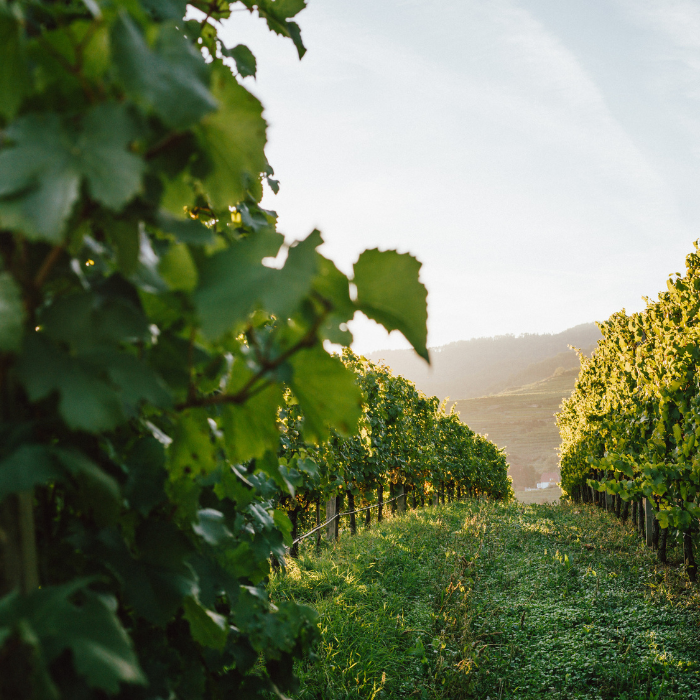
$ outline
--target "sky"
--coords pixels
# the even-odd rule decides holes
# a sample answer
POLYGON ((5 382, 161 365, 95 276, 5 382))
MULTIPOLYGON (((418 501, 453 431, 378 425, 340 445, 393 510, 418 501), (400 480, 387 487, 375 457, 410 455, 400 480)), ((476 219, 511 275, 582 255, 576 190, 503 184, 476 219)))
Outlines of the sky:
MULTIPOLYGON (((257 57, 258 74, 243 82, 263 103, 269 125, 267 155, 280 181, 280 193, 267 192, 262 205, 278 212, 280 229, 289 240, 304 238, 314 228, 320 229, 325 241, 322 252, 348 274, 362 249, 377 248, 410 252, 422 262, 421 279, 428 289, 429 347, 469 338, 507 334, 558 332, 583 322, 602 321, 623 307, 629 312, 644 309, 643 296, 656 297, 670 273, 684 271, 684 261, 700 232, 700 1, 676 0, 309 0, 309 6, 297 16, 308 52, 300 62, 291 41, 271 34, 263 22, 245 12, 234 12, 220 34, 228 47, 245 43, 257 57)), ((358 352, 407 347, 405 339, 358 315, 351 325, 358 352)))

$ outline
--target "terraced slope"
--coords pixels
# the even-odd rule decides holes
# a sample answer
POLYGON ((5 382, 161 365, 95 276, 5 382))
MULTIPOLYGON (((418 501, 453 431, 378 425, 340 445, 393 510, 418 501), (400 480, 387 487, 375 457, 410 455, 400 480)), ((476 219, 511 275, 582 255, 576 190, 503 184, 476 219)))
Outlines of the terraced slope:
POLYGON ((484 397, 459 400, 454 403, 462 421, 475 431, 489 436, 497 445, 506 449, 516 490, 535 486, 541 473, 558 471, 558 456, 556 451, 560 441, 554 417, 564 397, 571 394, 579 369, 560 369, 549 378, 515 389, 484 397))

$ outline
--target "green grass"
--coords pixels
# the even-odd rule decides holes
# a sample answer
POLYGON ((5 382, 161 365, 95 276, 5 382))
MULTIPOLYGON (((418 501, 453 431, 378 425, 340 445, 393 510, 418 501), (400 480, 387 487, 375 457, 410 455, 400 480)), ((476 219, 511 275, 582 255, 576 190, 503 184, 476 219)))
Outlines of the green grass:
POLYGON ((498 700, 509 698, 639 698, 700 699, 700 591, 682 575, 678 550, 670 550, 671 566, 661 567, 632 530, 597 508, 582 506, 512 505, 472 502, 415 511, 351 537, 344 532, 340 542, 315 554, 310 544, 284 573, 271 581, 272 600, 291 598, 314 606, 320 612, 322 640, 317 659, 297 666, 302 683, 297 698, 474 698, 498 700))

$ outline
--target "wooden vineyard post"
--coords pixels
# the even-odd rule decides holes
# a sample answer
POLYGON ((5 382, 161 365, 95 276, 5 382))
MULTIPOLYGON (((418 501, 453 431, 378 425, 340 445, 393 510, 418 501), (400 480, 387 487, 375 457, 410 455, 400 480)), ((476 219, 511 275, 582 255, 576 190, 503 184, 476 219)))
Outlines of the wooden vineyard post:
POLYGON ((623 504, 622 509, 621 516, 624 523, 626 523, 629 517, 629 511, 630 503, 627 499, 623 504))
POLYGON ((397 501, 398 507, 398 512, 403 514, 406 510, 406 499, 405 484, 398 484, 396 487, 396 494, 398 497, 397 501))
POLYGON ((436 490, 434 493, 433 491, 432 501, 432 505, 434 506, 438 505, 439 501, 438 494, 436 490))
POLYGON ((645 528, 645 520, 644 503, 643 499, 638 501, 638 525, 639 533, 640 537, 644 538, 645 528))
MULTIPOLYGON (((320 505, 321 501, 320 496, 316 501, 316 506, 315 511, 316 519, 315 526, 319 527, 321 523, 320 516, 320 505)), ((315 532, 316 548, 320 548, 321 543, 322 531, 323 530, 319 529, 315 532)))
POLYGON ((337 534, 337 516, 337 501, 335 496, 329 499, 326 503, 326 520, 329 521, 326 527, 327 539, 332 542, 335 541, 337 534))
POLYGON ((647 546, 652 547, 653 543, 653 523, 654 517, 653 508, 649 499, 645 498, 644 501, 645 523, 646 542, 647 546))
POLYGON ((350 513, 350 527, 351 535, 356 535, 356 520, 355 507, 354 494, 349 490, 347 491, 348 503, 348 510, 350 513))
POLYGON ((378 498, 378 512, 377 519, 378 523, 381 523, 383 519, 383 498, 384 488, 382 483, 380 483, 377 488, 378 498))
MULTIPOLYGON (((298 533, 298 514, 300 509, 298 505, 288 511, 288 516, 292 524, 292 529, 291 534, 292 540, 296 540, 298 533)), ((291 547, 290 552, 290 556, 294 558, 298 557, 298 550, 299 546, 298 543, 294 543, 291 547)))

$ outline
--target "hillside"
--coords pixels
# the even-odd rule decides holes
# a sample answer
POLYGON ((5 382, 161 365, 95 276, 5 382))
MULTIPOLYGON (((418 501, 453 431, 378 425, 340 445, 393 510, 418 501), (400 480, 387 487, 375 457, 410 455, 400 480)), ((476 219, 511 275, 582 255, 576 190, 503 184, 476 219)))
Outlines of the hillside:
POLYGON ((457 342, 431 350, 432 365, 429 369, 412 351, 381 351, 368 356, 374 361, 383 360, 397 373, 411 380, 425 393, 443 398, 451 397, 463 422, 477 432, 488 435, 497 445, 506 449, 515 488, 534 487, 543 472, 558 472, 558 454, 559 436, 554 417, 564 397, 571 395, 579 369, 579 359, 569 346, 580 348, 588 356, 601 336, 596 324, 579 325, 557 334, 528 334, 516 337, 511 335, 457 342))
POLYGON ((601 336, 596 324, 590 323, 576 326, 557 334, 527 334, 519 336, 509 335, 455 342, 441 347, 431 349, 432 367, 428 366, 410 350, 377 351, 367 356, 374 362, 382 360, 395 372, 413 381, 417 387, 429 395, 435 395, 441 398, 464 399, 490 395, 550 377, 559 368, 570 369, 579 368, 576 354, 569 349, 570 345, 589 352, 601 336))
POLYGON ((498 445, 506 449, 515 488, 534 487, 542 472, 558 472, 558 456, 556 450, 560 442, 553 414, 558 411, 563 398, 572 392, 579 369, 559 369, 548 378, 513 390, 485 397, 467 399, 449 403, 460 413, 461 420, 478 433, 486 434, 498 445))

